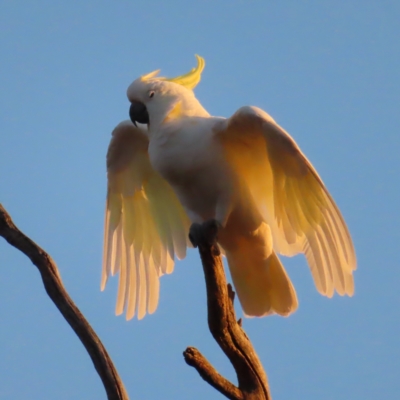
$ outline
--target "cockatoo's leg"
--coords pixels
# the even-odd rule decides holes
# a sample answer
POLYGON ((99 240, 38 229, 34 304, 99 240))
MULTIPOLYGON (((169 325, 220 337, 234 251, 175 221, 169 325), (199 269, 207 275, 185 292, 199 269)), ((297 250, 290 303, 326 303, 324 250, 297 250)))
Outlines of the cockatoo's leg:
POLYGON ((218 221, 214 219, 211 219, 201 224, 197 223, 193 223, 190 228, 189 234, 189 238, 194 247, 197 247, 200 242, 204 241, 209 244, 212 245, 217 243, 217 239, 218 231, 221 227, 218 221))
POLYGON ((234 202, 232 201, 232 197, 230 191, 226 191, 228 192, 223 195, 220 195, 217 202, 215 210, 215 219, 220 228, 225 227, 228 221, 229 216, 230 216, 234 206, 234 202))

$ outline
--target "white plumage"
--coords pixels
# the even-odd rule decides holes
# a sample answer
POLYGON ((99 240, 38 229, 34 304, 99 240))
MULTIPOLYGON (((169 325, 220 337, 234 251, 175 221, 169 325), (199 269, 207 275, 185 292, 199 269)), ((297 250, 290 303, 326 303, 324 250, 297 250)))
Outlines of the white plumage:
POLYGON ((354 293, 353 272, 356 268, 356 258, 351 238, 341 214, 317 173, 294 141, 267 113, 255 107, 242 107, 229 119, 210 116, 195 97, 192 89, 198 84, 205 61, 197 55, 198 66, 187 74, 173 79, 158 77, 158 71, 135 80, 128 89, 128 98, 131 103, 130 115, 133 122, 124 121, 115 128, 107 155, 108 187, 106 212, 102 285, 104 289, 108 276, 119 272, 119 285, 116 311, 119 315, 125 308, 127 320, 136 314, 139 319, 157 308, 159 292, 159 276, 173 272, 174 258, 185 258, 190 223, 216 219, 219 224, 218 241, 226 255, 236 291, 245 314, 249 316, 261 316, 273 313, 288 315, 297 309, 296 293, 276 253, 291 256, 300 253, 305 253, 318 292, 331 298, 335 290, 341 295, 354 293), (136 126, 136 121, 146 123, 148 127, 136 126))

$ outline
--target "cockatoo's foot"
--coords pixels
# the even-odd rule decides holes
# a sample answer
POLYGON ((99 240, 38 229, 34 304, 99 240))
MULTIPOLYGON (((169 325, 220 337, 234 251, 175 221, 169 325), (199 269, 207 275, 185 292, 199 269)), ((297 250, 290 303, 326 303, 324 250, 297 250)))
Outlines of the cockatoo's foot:
POLYGON ((193 223, 190 228, 189 234, 189 238, 194 247, 198 247, 200 242, 204 242, 210 245, 217 244, 217 239, 218 229, 222 226, 216 219, 211 219, 201 224, 197 223, 193 223))

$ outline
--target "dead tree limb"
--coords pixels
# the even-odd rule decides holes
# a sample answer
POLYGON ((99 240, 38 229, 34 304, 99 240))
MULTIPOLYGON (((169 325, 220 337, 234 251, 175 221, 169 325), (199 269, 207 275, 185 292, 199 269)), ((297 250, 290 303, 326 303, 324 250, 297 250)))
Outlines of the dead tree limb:
POLYGON ((38 269, 41 275, 45 289, 51 299, 77 335, 88 352, 97 371, 102 381, 109 400, 128 400, 129 398, 123 384, 113 363, 105 348, 96 334, 75 304, 69 296, 64 287, 57 267, 55 263, 48 254, 17 228, 13 222, 10 216, 0 203, 0 235, 10 244, 26 255, 38 269))
POLYGON ((196 224, 192 225, 190 237, 194 245, 198 247, 204 271, 207 291, 208 323, 210 331, 216 341, 228 358, 236 371, 238 382, 238 388, 219 374, 198 350, 190 347, 185 350, 184 357, 187 364, 194 367, 203 379, 221 393, 231 400, 271 400, 266 374, 259 359, 250 341, 241 326, 240 320, 237 322, 233 305, 234 293, 231 286, 227 285, 222 260, 219 249, 216 243, 217 226, 215 222, 211 221, 202 225, 196 224))

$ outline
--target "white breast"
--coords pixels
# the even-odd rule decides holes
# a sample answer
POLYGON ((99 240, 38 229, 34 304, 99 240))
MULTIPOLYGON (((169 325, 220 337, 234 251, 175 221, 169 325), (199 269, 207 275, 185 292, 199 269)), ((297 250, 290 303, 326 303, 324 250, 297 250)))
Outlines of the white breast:
POLYGON ((226 190, 227 182, 227 169, 219 147, 213 137, 212 127, 220 119, 208 118, 188 118, 178 124, 171 123, 155 135, 151 135, 149 150, 150 161, 154 169, 158 171, 171 185, 183 205, 190 215, 196 214, 202 220, 214 218, 216 205, 222 190, 226 190))

